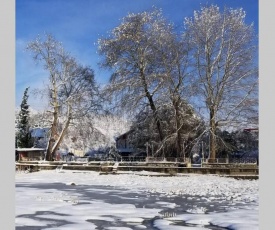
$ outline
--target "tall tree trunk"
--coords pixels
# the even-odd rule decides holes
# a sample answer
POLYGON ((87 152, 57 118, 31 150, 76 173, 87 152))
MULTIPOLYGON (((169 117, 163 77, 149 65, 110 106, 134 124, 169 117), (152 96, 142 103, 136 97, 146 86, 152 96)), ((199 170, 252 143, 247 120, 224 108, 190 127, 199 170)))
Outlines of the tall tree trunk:
POLYGON ((149 101, 150 106, 153 112, 154 119, 156 123, 157 128, 159 135, 161 143, 163 140, 164 139, 162 130, 160 120, 157 113, 157 109, 156 108, 152 97, 148 91, 147 90, 146 95, 149 101))
POLYGON ((46 160, 49 161, 53 161, 53 154, 52 149, 58 136, 57 128, 58 124, 58 113, 59 107, 57 99, 57 88, 54 74, 51 75, 52 87, 53 85, 52 92, 52 105, 54 110, 53 113, 53 123, 52 121, 50 136, 48 142, 46 153, 46 160))
POLYGON ((70 123, 71 118, 69 117, 66 122, 63 129, 62 129, 61 133, 56 141, 53 146, 51 150, 51 155, 53 155, 58 149, 65 135, 70 123))
POLYGON ((53 160, 52 151, 51 151, 54 145, 57 135, 57 127, 58 123, 57 122, 58 118, 58 114, 57 111, 54 111, 53 114, 53 121, 51 126, 50 135, 47 146, 46 153, 46 159, 47 161, 51 161, 53 160))
POLYGON ((174 99, 173 104, 175 111, 176 128, 176 133, 177 137, 176 144, 177 154, 176 152, 177 156, 175 157, 180 157, 183 149, 182 147, 183 141, 182 143, 181 130, 180 114, 179 109, 179 101, 174 99))
POLYGON ((153 98, 148 89, 148 87, 146 81, 145 76, 142 69, 141 68, 140 73, 141 79, 143 83, 143 86, 145 94, 149 102, 150 108, 151 108, 153 112, 153 116, 156 123, 157 128, 159 135, 161 143, 162 142, 164 138, 160 121, 158 114, 153 98))
POLYGON ((68 107, 67 115, 67 119, 60 134, 56 140, 52 148, 51 149, 51 155, 53 155, 58 149, 63 139, 70 124, 72 118, 71 109, 71 104, 69 103, 67 107, 68 107))
POLYGON ((214 109, 210 109, 210 155, 209 159, 210 157, 210 162, 213 162, 215 160, 216 156, 216 129, 215 114, 214 109))

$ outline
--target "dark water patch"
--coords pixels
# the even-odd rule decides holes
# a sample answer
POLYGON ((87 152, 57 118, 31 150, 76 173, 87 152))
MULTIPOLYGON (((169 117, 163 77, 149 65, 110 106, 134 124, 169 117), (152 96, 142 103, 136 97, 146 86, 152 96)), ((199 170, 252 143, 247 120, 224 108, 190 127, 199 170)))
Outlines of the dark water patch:
POLYGON ((140 230, 141 228, 140 229, 139 225, 143 225, 146 226, 146 229, 151 230, 158 230, 158 228, 154 227, 152 224, 152 223, 151 219, 147 220, 146 219, 142 222, 139 223, 127 222, 122 221, 116 217, 112 216, 107 216, 107 215, 103 217, 109 217, 116 219, 114 220, 116 221, 98 220, 92 219, 85 220, 92 223, 99 227, 98 229, 106 229, 109 227, 114 227, 121 228, 126 227, 130 228, 134 230, 140 230))
MULTIPOLYGON (((173 222, 169 225, 173 226, 190 227, 188 228, 192 227, 196 228, 198 227, 202 227, 206 229, 217 230, 224 230, 229 228, 226 228, 210 224, 206 225, 199 225, 187 223, 184 221, 177 220, 173 220, 167 219, 169 222, 173 222)), ((155 221, 159 220, 160 219, 162 218, 156 217, 155 218, 151 220, 151 225, 156 229, 160 229, 156 227, 155 221)), ((167 228, 168 229, 169 229, 168 225, 167 228)))
MULTIPOLYGON (((65 216, 70 216, 70 215, 59 213, 58 213, 51 211, 37 211, 34 215, 38 216, 39 215, 50 215, 65 216)), ((27 214, 23 214, 21 215, 16 216, 18 217, 28 217, 31 215, 27 214)))
POLYGON ((66 214, 58 213, 50 211, 38 211, 34 214, 25 214, 16 216, 16 217, 27 218, 31 219, 45 223, 45 225, 41 226, 30 226, 32 225, 26 226, 16 226, 15 229, 18 230, 40 230, 48 228, 52 228, 56 227, 57 228, 63 225, 67 224, 71 224, 73 223, 67 220, 65 220, 70 218, 70 216, 66 214), (40 217, 40 215, 52 215, 63 216, 64 218, 63 220, 57 219, 53 219, 45 217, 40 217))

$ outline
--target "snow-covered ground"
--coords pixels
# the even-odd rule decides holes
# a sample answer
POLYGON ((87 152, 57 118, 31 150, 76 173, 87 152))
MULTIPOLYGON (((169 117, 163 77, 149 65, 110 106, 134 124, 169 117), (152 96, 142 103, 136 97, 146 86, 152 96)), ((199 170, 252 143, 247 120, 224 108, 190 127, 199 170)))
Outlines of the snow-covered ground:
POLYGON ((106 229, 110 230, 151 229, 169 230, 186 229, 231 229, 248 230, 259 229, 258 219, 259 193, 258 180, 239 180, 211 175, 178 174, 177 176, 169 177, 160 173, 138 172, 118 172, 118 174, 101 175, 97 172, 91 171, 74 171, 64 170, 60 172, 51 170, 32 173, 16 173, 16 216, 15 221, 17 229, 82 229, 106 229))

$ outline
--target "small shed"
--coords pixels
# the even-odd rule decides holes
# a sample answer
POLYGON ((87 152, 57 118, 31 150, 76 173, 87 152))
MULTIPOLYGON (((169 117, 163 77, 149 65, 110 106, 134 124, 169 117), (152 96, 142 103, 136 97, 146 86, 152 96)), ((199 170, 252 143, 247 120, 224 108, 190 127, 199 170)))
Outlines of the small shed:
POLYGON ((45 153, 46 149, 42 148, 18 148, 16 149, 16 153, 18 156, 18 160, 21 161, 31 161, 44 160, 45 156, 45 153))
POLYGON ((136 151, 130 143, 130 137, 131 133, 135 130, 131 130, 115 138, 117 151, 118 151, 119 155, 124 156, 128 156, 136 151))

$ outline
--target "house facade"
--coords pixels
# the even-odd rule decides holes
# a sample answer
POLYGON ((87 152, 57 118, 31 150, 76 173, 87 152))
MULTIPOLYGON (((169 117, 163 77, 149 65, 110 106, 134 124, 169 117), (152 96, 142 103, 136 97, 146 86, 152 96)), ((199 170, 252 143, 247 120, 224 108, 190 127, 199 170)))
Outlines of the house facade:
POLYGON ((132 145, 131 145, 129 140, 129 136, 133 131, 131 130, 121 135, 116 138, 115 137, 116 144, 116 148, 118 152, 122 157, 124 156, 128 156, 133 153, 135 152, 135 150, 132 145))
POLYGON ((16 148, 16 153, 18 162, 19 161, 37 161, 44 160, 45 158, 45 153, 46 149, 42 148, 16 148))

